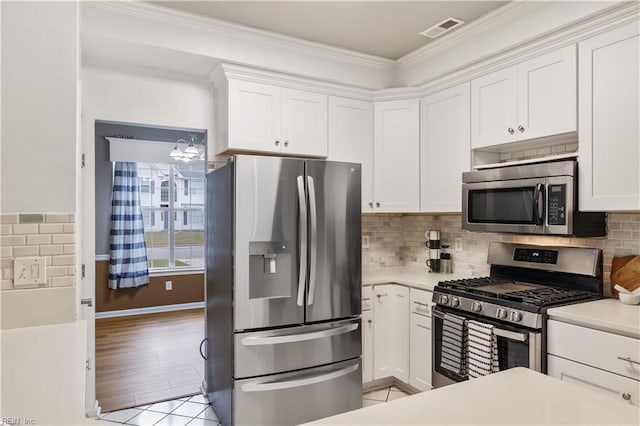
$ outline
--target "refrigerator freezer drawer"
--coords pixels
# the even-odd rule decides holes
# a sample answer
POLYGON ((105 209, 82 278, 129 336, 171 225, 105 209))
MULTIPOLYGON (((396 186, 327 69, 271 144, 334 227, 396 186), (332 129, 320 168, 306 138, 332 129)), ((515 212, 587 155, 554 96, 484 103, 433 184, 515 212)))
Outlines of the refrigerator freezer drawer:
POLYGON ((362 384, 361 359, 357 358, 352 360, 290 373, 286 373, 252 379, 236 380, 234 388, 234 424, 238 426, 243 425, 293 425, 311 421, 362 407, 362 384))
POLYGON ((281 329, 257 332, 239 333, 234 335, 235 354, 234 375, 235 379, 278 373, 311 367, 354 358, 361 356, 361 337, 360 318, 327 323, 292 327, 281 329))

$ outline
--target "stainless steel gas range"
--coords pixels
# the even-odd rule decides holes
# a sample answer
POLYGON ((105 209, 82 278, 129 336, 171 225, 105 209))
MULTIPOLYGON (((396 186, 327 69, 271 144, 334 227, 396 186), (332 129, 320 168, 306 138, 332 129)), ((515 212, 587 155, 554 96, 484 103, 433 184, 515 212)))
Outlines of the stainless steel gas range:
POLYGON ((551 307, 600 299, 603 291, 602 250, 589 248, 539 246, 508 243, 490 243, 488 255, 491 276, 486 277, 440 282, 434 287, 432 325, 432 382, 435 388, 469 379, 469 353, 477 358, 477 350, 471 348, 470 326, 490 330, 487 338, 486 359, 480 360, 491 364, 494 371, 517 367, 527 367, 546 374, 546 310, 551 307), (453 356, 455 368, 450 365, 453 356), (451 332, 451 323, 456 328, 451 332))

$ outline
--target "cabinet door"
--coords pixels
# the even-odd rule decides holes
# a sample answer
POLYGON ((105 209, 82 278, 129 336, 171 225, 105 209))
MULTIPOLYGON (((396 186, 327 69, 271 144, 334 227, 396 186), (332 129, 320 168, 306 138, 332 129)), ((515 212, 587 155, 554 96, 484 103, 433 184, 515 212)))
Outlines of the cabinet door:
POLYGON ((322 157, 327 157, 327 96, 322 94, 283 88, 281 92, 281 126, 282 152, 286 154, 322 157))
POLYGON ((394 347, 392 369, 392 375, 405 383, 409 383, 409 332, 410 328, 409 309, 409 288, 404 286, 394 285, 394 291, 392 319, 394 338, 388 342, 394 347))
POLYGON ((420 108, 421 120, 421 149, 420 210, 424 212, 461 212, 461 186, 462 172, 470 170, 470 83, 465 83, 460 85, 429 96, 422 99, 420 108))
POLYGON ((634 22, 586 40, 579 44, 579 149, 580 209, 587 211, 611 211, 640 210, 640 127, 637 120, 640 115, 639 97, 640 89, 639 79, 640 71, 640 39, 638 23, 634 22))
POLYGON ((431 389, 431 332, 431 318, 422 315, 411 313, 410 318, 410 379, 409 383, 417 389, 424 391, 431 389))
POLYGON ((516 130, 517 92, 517 67, 513 66, 476 79, 471 81, 471 148, 478 148, 510 142, 517 140, 516 130))
POLYGON ((419 100, 387 101, 375 103, 374 108, 374 207, 376 212, 419 212, 419 160, 419 100))
POLYGON ((518 117, 516 130, 519 140, 529 139, 569 132, 575 132, 577 128, 577 96, 576 51, 575 44, 522 63, 518 65, 518 117))
POLYGON ((547 363, 548 375, 559 379, 594 391, 630 404, 635 406, 639 405, 638 397, 640 396, 640 382, 635 380, 624 377, 582 364, 551 355, 547 357, 547 363))
POLYGON ((328 159, 334 161, 354 162, 362 164, 362 212, 370 212, 374 210, 373 197, 373 103, 338 97, 329 97, 328 136, 328 159))
POLYGON ((228 85, 228 149, 247 151, 280 152, 282 145, 279 141, 280 129, 280 88, 274 86, 238 80, 229 80, 228 85))
POLYGON ((362 329, 363 367, 363 384, 373 380, 373 332, 374 328, 373 319, 373 310, 362 311, 362 329))
POLYGON ((393 319, 394 285, 388 285, 376 285, 374 288, 374 305, 373 309, 375 325, 373 335, 373 342, 374 352, 373 361, 374 365, 373 378, 378 379, 393 376, 392 366, 394 361, 395 349, 394 338, 396 334, 394 328, 393 319))

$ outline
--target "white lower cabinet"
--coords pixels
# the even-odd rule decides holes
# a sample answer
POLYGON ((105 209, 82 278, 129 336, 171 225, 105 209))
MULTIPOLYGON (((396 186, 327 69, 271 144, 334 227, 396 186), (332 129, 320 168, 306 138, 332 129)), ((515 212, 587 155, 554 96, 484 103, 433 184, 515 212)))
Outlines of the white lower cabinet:
POLYGON ((431 389, 431 305, 432 293, 424 290, 410 289, 404 285, 390 284, 381 284, 363 288, 362 296, 363 300, 362 325, 363 335, 363 382, 392 377, 422 391, 431 389))
POLYGON ((362 356, 363 360, 362 365, 363 384, 373 380, 373 332, 374 326, 373 322, 372 297, 372 287, 364 287, 362 290, 362 356))
POLYGON ((547 364, 548 375, 579 386, 590 389, 601 394, 624 401, 632 405, 638 406, 638 398, 640 394, 640 382, 632 379, 572 361, 552 355, 548 355, 547 364))
POLYGON ((548 375, 567 381, 629 403, 633 405, 639 405, 640 387, 640 340, 634 338, 558 321, 548 320, 547 351, 548 375))
POLYGON ((431 318, 417 314, 411 312, 410 317, 410 375, 409 384, 422 391, 431 390, 431 318))
POLYGON ((373 332, 374 364, 373 378, 378 379, 393 376, 406 383, 409 381, 409 289, 405 286, 390 284, 376 285, 373 292, 374 296, 374 305, 373 310, 375 326, 373 332))

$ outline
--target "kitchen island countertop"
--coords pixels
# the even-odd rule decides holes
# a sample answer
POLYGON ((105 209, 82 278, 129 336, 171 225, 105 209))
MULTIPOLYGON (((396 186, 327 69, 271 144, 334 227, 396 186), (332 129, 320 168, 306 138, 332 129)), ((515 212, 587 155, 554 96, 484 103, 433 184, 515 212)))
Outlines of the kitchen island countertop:
POLYGON ((548 314, 550 319, 587 327, 603 331, 622 335, 633 338, 640 339, 640 305, 628 305, 622 304, 618 299, 612 298, 595 301, 575 304, 549 309, 548 314))
POLYGON ((322 419, 313 422, 308 425, 425 425, 429 424, 450 425, 458 424, 489 425, 560 425, 564 424, 579 425, 611 425, 615 424, 640 425, 640 409, 636 407, 525 368, 520 367, 452 385, 322 419))
POLYGON ((392 266, 388 267, 384 267, 367 269, 363 269, 362 278, 363 286, 390 283, 396 283, 423 290, 433 291, 436 284, 441 281, 469 278, 469 275, 456 274, 430 273, 427 267, 411 266, 392 266))

